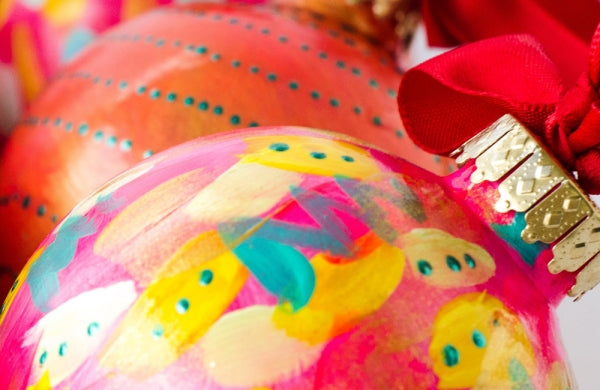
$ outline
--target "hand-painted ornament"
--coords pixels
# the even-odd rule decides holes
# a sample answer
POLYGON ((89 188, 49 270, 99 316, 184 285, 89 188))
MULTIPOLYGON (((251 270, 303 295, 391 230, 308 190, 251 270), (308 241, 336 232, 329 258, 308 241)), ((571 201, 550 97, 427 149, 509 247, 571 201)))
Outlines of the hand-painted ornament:
POLYGON ((574 282, 572 274, 551 275, 546 267, 553 255, 549 245, 517 244, 523 227, 517 214, 491 211, 492 218, 473 212, 495 195, 495 185, 470 185, 473 163, 445 179, 349 137, 295 127, 270 127, 211 136, 192 141, 152 156, 109 182, 80 203, 41 244, 18 279, 0 312, 0 388, 18 389, 38 388, 219 389, 566 389, 571 388, 552 308, 574 282))
POLYGON ((41 240, 78 200, 105 180, 155 152, 198 136, 234 128, 262 125, 298 125, 328 129, 364 139, 438 172, 448 170, 447 161, 422 152, 404 136, 396 105, 396 90, 401 77, 394 67, 393 55, 379 44, 338 21, 301 9, 282 7, 262 8, 212 4, 196 4, 158 9, 113 29, 101 37, 61 71, 32 107, 5 147, 0 168, 0 251, 5 254, 4 263, 17 271, 41 240))

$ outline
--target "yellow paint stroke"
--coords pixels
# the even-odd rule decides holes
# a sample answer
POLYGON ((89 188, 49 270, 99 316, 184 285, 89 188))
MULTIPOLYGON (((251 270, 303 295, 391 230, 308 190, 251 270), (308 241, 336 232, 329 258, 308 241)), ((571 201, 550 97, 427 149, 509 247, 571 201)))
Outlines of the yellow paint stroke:
POLYGON ((268 306, 256 305, 228 313, 216 322, 200 342, 204 364, 204 370, 214 381, 225 387, 246 388, 254 388, 264 386, 269 386, 296 376, 302 374, 304 370, 314 364, 320 356, 322 349, 322 345, 312 346, 306 343, 288 336, 284 330, 277 329, 272 322, 273 307, 268 306))
POLYGON ((162 370, 177 359, 206 332, 235 298, 248 277, 248 271, 232 253, 225 251, 225 247, 216 233, 207 233, 191 240, 167 262, 156 281, 147 288, 132 307, 115 332, 113 337, 104 347, 99 359, 102 365, 112 370, 124 373, 139 380, 143 380, 162 370), (222 252, 218 256, 210 258, 216 252, 222 252), (188 265, 193 267, 179 272, 188 265), (205 253, 202 248, 210 248, 205 253))
POLYGON ((13 64, 18 75, 22 83, 24 96, 28 103, 36 96, 43 86, 45 82, 41 69, 38 57, 35 55, 38 51, 34 43, 32 33, 29 27, 26 23, 15 23, 11 38, 11 45, 13 53, 13 64))
POLYGON ((442 230, 430 228, 425 229, 417 228, 401 237, 401 246, 413 271, 429 284, 442 287, 461 287, 481 284, 489 280, 495 273, 496 266, 494 260, 486 250, 478 245, 456 237, 442 230))
POLYGON ((30 386, 27 387, 27 390, 52 390, 51 384, 50 383, 50 379, 49 372, 46 370, 39 380, 34 384, 30 386))
POLYGON ((74 24, 82 19, 84 13, 89 0, 46 0, 43 9, 43 13, 51 23, 57 26, 66 26, 74 24))
POLYGON ((374 247, 371 251, 362 257, 350 262, 342 263, 331 263, 325 256, 318 254, 311 261, 316 277, 316 283, 314 293, 306 306, 294 313, 288 305, 278 306, 273 315, 273 320, 277 327, 285 330, 288 335, 312 344, 322 343, 348 330, 357 324, 361 319, 377 310, 388 298, 400 283, 404 267, 404 256, 401 250, 381 241, 375 234, 370 233, 357 242, 357 246, 374 247))
POLYGON ((376 162, 365 149, 349 143, 323 138, 281 135, 275 136, 249 137, 245 139, 247 146, 246 154, 241 158, 241 163, 256 163, 294 172, 333 177, 339 175, 351 178, 365 178, 377 174, 380 170, 376 162))
POLYGON ((257 164, 236 164, 200 191, 189 203, 186 207, 185 212, 196 220, 205 222, 209 224, 214 224, 240 217, 252 217, 259 216, 268 211, 280 202, 284 197, 290 193, 290 187, 300 185, 303 179, 301 175, 295 172, 286 171, 257 164))
POLYGON ((434 371, 439 377, 438 388, 443 389, 468 388, 510 388, 511 381, 509 371, 511 360, 515 359, 531 374, 535 366, 534 354, 525 329, 516 315, 508 309, 497 298, 484 293, 469 293, 458 297, 443 306, 435 318, 432 339, 429 349, 434 371), (452 347, 456 354, 451 351, 452 347))

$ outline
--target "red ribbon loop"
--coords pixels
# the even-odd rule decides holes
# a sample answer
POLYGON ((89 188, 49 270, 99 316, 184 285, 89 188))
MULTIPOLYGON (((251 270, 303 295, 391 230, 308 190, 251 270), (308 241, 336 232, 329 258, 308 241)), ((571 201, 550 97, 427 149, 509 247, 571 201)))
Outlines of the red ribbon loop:
POLYGON ((561 75, 538 41, 528 35, 516 35, 497 37, 467 45, 437 57, 408 71, 401 82, 398 98, 400 114, 408 133, 419 146, 432 153, 446 154, 454 150, 505 113, 511 113, 533 131, 568 169, 578 171, 580 185, 590 193, 600 193, 600 96, 598 92, 598 82, 600 78, 600 27, 594 34, 588 65, 589 71, 581 76, 575 86, 565 91, 561 75))

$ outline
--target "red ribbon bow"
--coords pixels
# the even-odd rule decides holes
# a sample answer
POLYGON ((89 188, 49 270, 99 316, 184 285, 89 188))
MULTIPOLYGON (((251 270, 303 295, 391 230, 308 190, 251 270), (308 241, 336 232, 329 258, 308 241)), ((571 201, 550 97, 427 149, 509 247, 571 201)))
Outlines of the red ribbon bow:
POLYGON ((408 71, 403 78, 398 95, 399 109, 407 132, 419 146, 432 153, 446 154, 454 150, 505 113, 511 113, 541 138, 544 143, 568 169, 577 171, 580 185, 590 193, 600 193, 600 28, 597 28, 592 41, 587 70, 573 87, 566 89, 561 75, 538 41, 527 35, 515 35, 498 37, 467 45, 439 56, 408 71))

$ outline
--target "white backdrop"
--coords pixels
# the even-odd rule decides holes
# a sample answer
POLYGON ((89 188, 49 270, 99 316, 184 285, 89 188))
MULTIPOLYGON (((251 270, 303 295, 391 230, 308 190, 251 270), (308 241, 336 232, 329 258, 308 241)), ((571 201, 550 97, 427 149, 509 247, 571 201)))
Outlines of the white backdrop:
POLYGON ((558 309, 558 317, 564 344, 566 349, 574 376, 580 390, 593 390, 600 389, 600 286, 585 294, 579 301, 575 302, 568 298, 561 303, 558 309))

